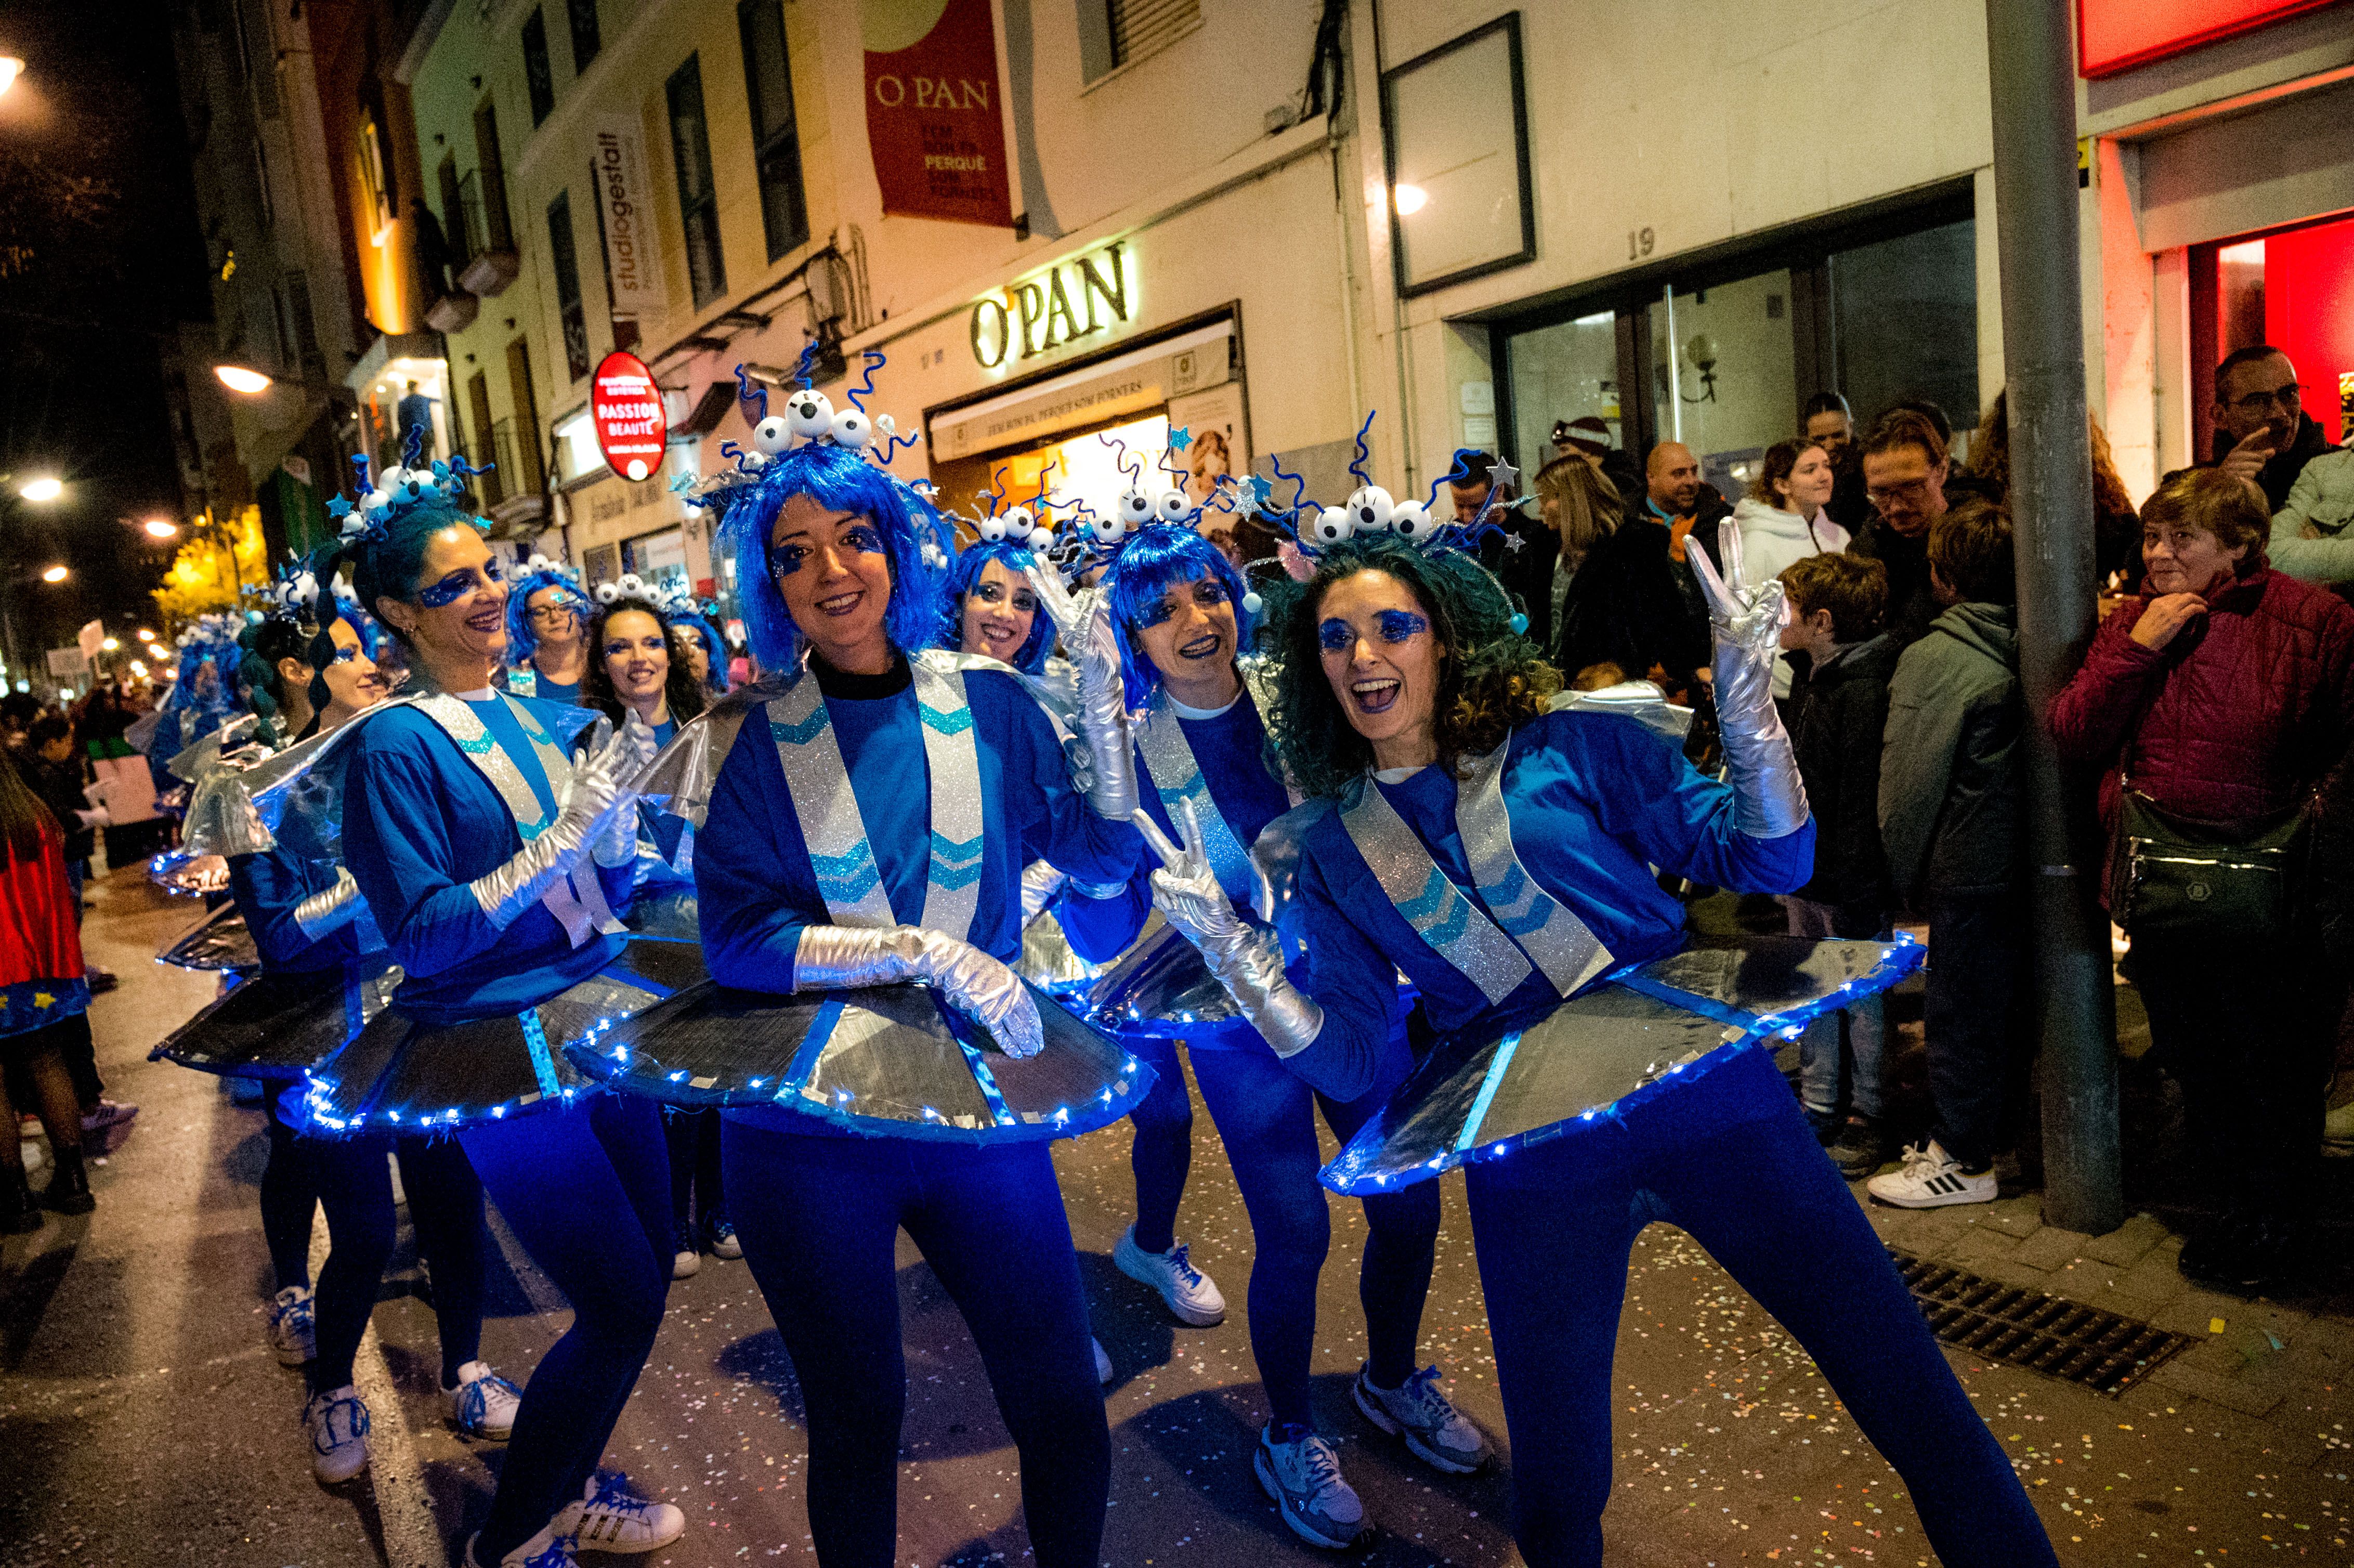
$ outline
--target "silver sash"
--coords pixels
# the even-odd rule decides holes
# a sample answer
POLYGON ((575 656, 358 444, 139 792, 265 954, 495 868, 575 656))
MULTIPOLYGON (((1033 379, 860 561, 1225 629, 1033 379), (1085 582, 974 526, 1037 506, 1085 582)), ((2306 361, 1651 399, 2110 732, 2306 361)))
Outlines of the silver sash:
POLYGON ((1340 813, 1344 829, 1397 910, 1429 945, 1481 991, 1491 1004, 1500 1003, 1536 969, 1565 998, 1610 967, 1614 960, 1606 948, 1575 914, 1546 894, 1522 863, 1511 842, 1510 816, 1501 793, 1501 773, 1510 741, 1474 762, 1458 788, 1456 825, 1487 914, 1458 890, 1370 777, 1358 800, 1340 813))
MULTIPOLYGON (((543 807, 529 782, 465 701, 446 693, 420 698, 415 705, 440 726, 499 796, 511 813, 522 841, 527 845, 554 823, 554 809, 543 807)), ((540 900, 565 929, 574 948, 583 945, 593 933, 616 934, 624 930, 604 896, 593 863, 585 863, 553 884, 540 900)), ((559 800, 572 773, 570 757, 519 703, 502 692, 496 699, 506 703, 533 748, 554 798, 559 800)))
MULTIPOLYGON (((767 721, 821 893, 833 923, 852 927, 884 928, 901 924, 890 905, 823 698, 814 678, 807 675, 767 705, 767 721)), ((909 660, 929 776, 929 865, 920 925, 960 940, 968 939, 977 909, 982 864, 982 803, 976 740, 962 673, 946 662, 917 654, 909 660)))
MULTIPOLYGON (((1257 882, 1248 852, 1219 811, 1164 685, 1156 690, 1138 736, 1138 747, 1154 787, 1173 826, 1180 822, 1179 801, 1191 799, 1203 834, 1204 853, 1228 897, 1248 907, 1257 902, 1257 882)), ((1247 683, 1236 701, 1251 703, 1265 719, 1247 683)), ((1293 805, 1300 804, 1301 794, 1287 781, 1287 790, 1293 805)))

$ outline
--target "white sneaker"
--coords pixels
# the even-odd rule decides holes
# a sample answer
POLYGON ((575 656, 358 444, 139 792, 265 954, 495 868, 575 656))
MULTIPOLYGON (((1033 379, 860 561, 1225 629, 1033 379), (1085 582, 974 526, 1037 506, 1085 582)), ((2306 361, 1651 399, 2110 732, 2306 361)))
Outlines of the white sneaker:
POLYGON ((314 1395, 306 1404, 302 1416, 313 1451, 312 1463, 315 1478, 323 1485, 335 1485, 348 1480, 368 1467, 370 1457, 367 1436, 371 1425, 368 1409, 351 1384, 314 1395))
POLYGON ((1336 1456, 1327 1442, 1310 1432, 1291 1442, 1276 1443, 1272 1423, 1262 1433, 1254 1453, 1254 1471, 1288 1529, 1313 1544, 1332 1549, 1349 1548, 1364 1531, 1364 1511, 1361 1499, 1341 1477, 1336 1456))
POLYGON ((551 1525, 492 1563, 484 1562, 475 1552, 480 1533, 469 1537, 463 1559, 464 1568, 578 1568, 571 1540, 557 1533, 551 1525))
POLYGON ((1115 1264, 1124 1274, 1156 1291, 1179 1320, 1196 1327, 1215 1326, 1223 1321, 1227 1308, 1222 1295, 1211 1278, 1190 1264, 1187 1245, 1180 1243, 1162 1254, 1147 1253, 1136 1244, 1133 1224, 1124 1234, 1115 1251, 1115 1264))
POLYGON ((467 1436, 492 1441, 504 1441, 510 1436, 522 1395, 520 1389, 493 1371, 487 1363, 477 1359, 460 1367, 458 1385, 442 1389, 451 1401, 452 1420, 459 1431, 467 1436))
POLYGON ((1434 1365, 1411 1375, 1400 1389, 1384 1391, 1373 1383, 1363 1367, 1355 1382, 1352 1394, 1361 1412, 1381 1430, 1403 1437, 1409 1450, 1433 1467, 1455 1475, 1476 1472, 1489 1458, 1491 1448, 1479 1426, 1455 1408, 1438 1386, 1438 1369, 1434 1365))
POLYGON ((1975 1174, 1969 1173, 1933 1139, 1903 1150, 1898 1171, 1870 1178, 1865 1186, 1872 1198, 1894 1206, 1914 1209, 1965 1203, 1992 1202, 1998 1195, 1998 1182, 1991 1166, 1975 1174))
POLYGON ((673 1280, 690 1278, 698 1272, 701 1265, 701 1255, 695 1233, 691 1224, 683 1222, 677 1226, 673 1273, 673 1280))
POLYGON ((675 1506, 639 1497, 630 1489, 625 1473, 599 1471, 586 1483, 582 1501, 568 1504, 551 1520, 547 1532, 568 1539, 578 1550, 631 1554, 655 1551, 680 1539, 685 1529, 684 1514, 675 1506))
POLYGON ((278 1292, 269 1309, 267 1339, 281 1365, 298 1368, 315 1357, 313 1287, 305 1286, 291 1286, 278 1292))
POLYGON ((1098 1383, 1108 1385, 1115 1377, 1115 1368, 1099 1340, 1091 1340, 1098 1383))

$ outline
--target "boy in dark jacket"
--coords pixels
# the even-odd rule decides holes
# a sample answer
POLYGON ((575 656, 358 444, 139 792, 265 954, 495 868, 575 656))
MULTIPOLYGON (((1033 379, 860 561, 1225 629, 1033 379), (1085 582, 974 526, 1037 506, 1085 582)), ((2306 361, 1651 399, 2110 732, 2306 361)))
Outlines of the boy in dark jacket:
MULTIPOLYGON (((1888 577, 1882 563, 1849 553, 1821 553, 1798 559, 1781 573, 1791 612, 1780 640, 1785 650, 1801 654, 1787 705, 1793 748, 1818 829, 1813 877, 1784 900, 1792 936, 1865 939, 1885 935, 1892 904, 1877 817, 1882 741, 1898 647, 1882 630, 1888 577)), ((1851 1179, 1875 1171, 1890 1155, 1882 1124, 1881 1067, 1884 1037, 1883 1001, 1877 995, 1853 1008, 1816 1019, 1800 1039, 1801 1103, 1835 1163, 1851 1179), (1851 1085, 1848 1117, 1840 1117, 1842 1067, 1851 1085)))
POLYGON ((1879 792, 1879 822, 1895 892, 1907 906, 1925 914, 1930 927, 1925 1029, 1935 1119, 1929 1135, 1905 1151, 1902 1169, 1869 1181, 1872 1196, 1905 1208, 1988 1202, 1998 1194, 1991 1163, 1999 1144, 2005 1087, 2020 1050, 2020 1005, 2027 990, 2019 768, 2025 710, 2018 681, 2012 531, 2009 515, 1990 502, 1974 499, 1956 506, 1935 523, 1927 544, 1933 585, 1946 609, 1903 655, 1893 676, 1879 792))

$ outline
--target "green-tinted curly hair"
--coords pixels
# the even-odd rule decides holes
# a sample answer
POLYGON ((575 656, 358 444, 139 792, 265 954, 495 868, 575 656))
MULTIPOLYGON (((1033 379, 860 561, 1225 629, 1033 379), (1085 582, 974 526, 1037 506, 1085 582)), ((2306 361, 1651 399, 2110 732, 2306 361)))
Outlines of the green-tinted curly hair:
POLYGON ((1471 556, 1453 550, 1424 550, 1392 535, 1375 535, 1326 547, 1310 579, 1301 584, 1287 579, 1267 586, 1264 646, 1278 662, 1274 711, 1267 716, 1272 743, 1285 770, 1309 796, 1337 798, 1373 767, 1371 745, 1353 728, 1322 669, 1319 629, 1320 605, 1329 586, 1361 570, 1381 570, 1405 585, 1429 619, 1443 652, 1434 719, 1440 764, 1459 778, 1463 759, 1485 754, 1502 743, 1514 728, 1543 713, 1547 697, 1563 688, 1562 677, 1512 625, 1513 607, 1498 581, 1471 556))

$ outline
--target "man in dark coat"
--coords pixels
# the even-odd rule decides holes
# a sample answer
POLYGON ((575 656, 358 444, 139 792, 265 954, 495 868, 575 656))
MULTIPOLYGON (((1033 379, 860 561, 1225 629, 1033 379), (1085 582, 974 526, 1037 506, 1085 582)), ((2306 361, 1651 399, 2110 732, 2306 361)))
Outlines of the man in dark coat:
POLYGON ((1708 618, 1687 559, 1691 538, 1700 519, 1728 515, 1706 506, 1696 461, 1681 442, 1655 447, 1647 464, 1647 496, 1608 537, 1595 546, 1585 569, 1596 573, 1595 602, 1605 613, 1578 621, 1562 645, 1562 668, 1572 672, 1604 662, 1614 663, 1630 678, 1658 678, 1671 694, 1692 693, 1711 658, 1712 641, 1708 618))
POLYGON ((1901 408, 1882 417, 1864 439, 1862 462, 1869 497, 1875 510, 1850 546, 1855 553, 1881 561, 1889 575, 1887 627, 1901 651, 1920 640, 1943 609, 1930 580, 1927 544, 1932 525, 1949 509, 1945 487, 1950 471, 1946 444, 1925 416, 1901 408))
POLYGON ((2206 466, 2219 466, 2237 477, 2253 481, 2264 493, 2269 512, 2281 511, 2298 476, 2312 458, 2338 450, 2317 421, 2303 411, 2296 371, 2287 355, 2271 345, 2260 344, 2239 349, 2223 359, 2216 373, 2213 445, 2206 466))

